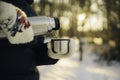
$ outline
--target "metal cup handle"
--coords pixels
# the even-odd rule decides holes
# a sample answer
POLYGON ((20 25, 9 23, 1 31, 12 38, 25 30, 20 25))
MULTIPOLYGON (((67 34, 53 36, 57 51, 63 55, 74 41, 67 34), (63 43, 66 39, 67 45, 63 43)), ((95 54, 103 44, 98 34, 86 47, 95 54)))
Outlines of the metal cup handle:
POLYGON ((74 42, 73 39, 52 39, 51 42, 48 43, 48 55, 52 58, 58 59, 68 57, 72 54, 73 54, 74 50, 74 45, 73 47, 74 42), (65 47, 67 48, 64 48, 68 50, 64 50, 67 52, 62 52, 62 48, 63 46, 61 45, 65 44, 61 42, 65 42, 63 41, 67 41, 67 43, 65 47), (57 49, 54 43, 57 42, 58 43, 58 47, 57 49), (55 50, 55 48, 56 48, 56 49, 55 50), (56 50, 57 50, 57 51, 56 52, 56 50))

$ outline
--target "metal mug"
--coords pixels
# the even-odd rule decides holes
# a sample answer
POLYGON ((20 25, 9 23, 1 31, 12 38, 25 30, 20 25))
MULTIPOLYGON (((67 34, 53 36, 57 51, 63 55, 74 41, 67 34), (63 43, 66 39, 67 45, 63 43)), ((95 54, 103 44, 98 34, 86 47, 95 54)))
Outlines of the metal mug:
POLYGON ((60 58, 64 58, 70 56, 72 53, 73 55, 74 49, 74 45, 73 47, 74 42, 73 39, 52 39, 48 44, 48 55, 52 58, 59 59, 60 58))

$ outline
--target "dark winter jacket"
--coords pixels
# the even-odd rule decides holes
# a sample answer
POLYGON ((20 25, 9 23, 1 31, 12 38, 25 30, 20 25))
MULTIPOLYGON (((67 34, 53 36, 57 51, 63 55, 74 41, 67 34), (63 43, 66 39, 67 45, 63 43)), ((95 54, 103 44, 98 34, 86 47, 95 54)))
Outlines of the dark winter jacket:
MULTIPOLYGON (((35 70, 37 65, 44 65, 55 64, 58 60, 50 58, 49 56, 48 58, 47 51, 47 44, 45 44, 43 43, 44 39, 42 36, 35 36, 35 38, 32 42, 25 44, 14 45, 9 43, 7 39, 5 38, 0 39, 0 80, 35 80, 36 74, 35 75, 35 70)), ((20 8, 29 16, 36 16, 35 12, 32 9, 29 5, 30 4, 34 1, 32 0, 1 0, 9 3, 11 3, 16 6, 20 8)))

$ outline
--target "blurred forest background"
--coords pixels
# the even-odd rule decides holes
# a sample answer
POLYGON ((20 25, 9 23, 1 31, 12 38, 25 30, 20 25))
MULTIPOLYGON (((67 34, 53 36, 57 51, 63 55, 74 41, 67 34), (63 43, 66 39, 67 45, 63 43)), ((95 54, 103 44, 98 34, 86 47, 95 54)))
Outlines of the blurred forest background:
POLYGON ((89 45, 94 45, 94 47, 93 52, 99 56, 99 59, 103 59, 107 61, 108 63, 113 60, 118 61, 120 61, 120 0, 35 0, 35 2, 32 6, 35 10, 39 16, 43 16, 58 17, 60 20, 61 28, 59 32, 60 37, 62 37, 66 36, 72 38, 77 38, 81 43, 86 44, 86 40, 89 45))

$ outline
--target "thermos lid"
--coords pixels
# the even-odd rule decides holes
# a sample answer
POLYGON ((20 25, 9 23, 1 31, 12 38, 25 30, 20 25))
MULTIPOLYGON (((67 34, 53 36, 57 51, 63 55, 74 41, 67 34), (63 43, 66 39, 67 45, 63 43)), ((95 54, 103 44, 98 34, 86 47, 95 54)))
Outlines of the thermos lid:
POLYGON ((58 18, 54 18, 55 24, 55 28, 52 29, 54 30, 59 30, 60 27, 60 23, 58 18))

